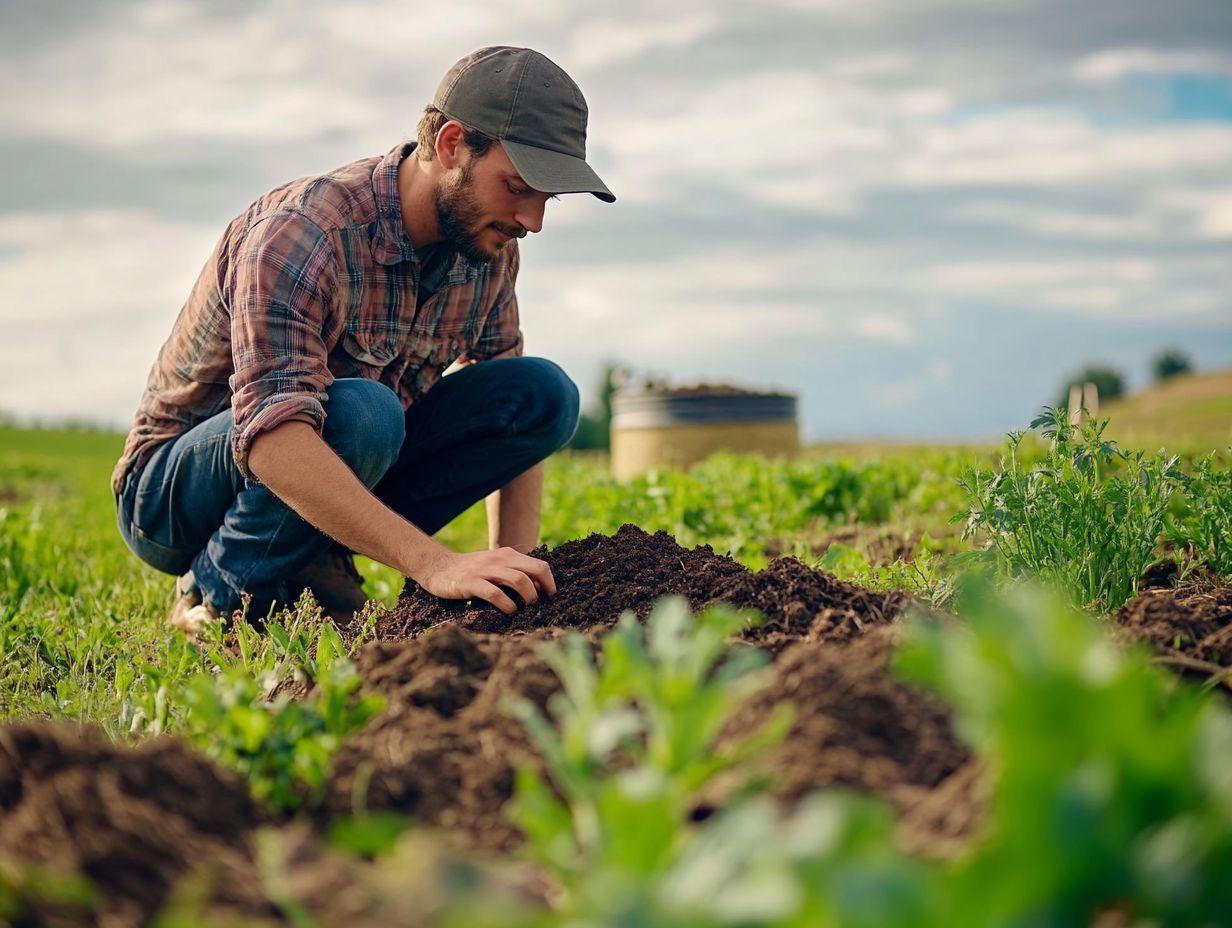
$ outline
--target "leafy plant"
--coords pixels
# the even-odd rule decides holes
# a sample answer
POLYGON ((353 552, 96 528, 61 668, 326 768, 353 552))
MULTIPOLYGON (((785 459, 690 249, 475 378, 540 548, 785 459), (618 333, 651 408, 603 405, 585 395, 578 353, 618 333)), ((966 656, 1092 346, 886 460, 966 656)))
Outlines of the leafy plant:
POLYGON ((600 911, 612 906, 628 912, 653 874, 670 864, 687 838, 689 815, 699 789, 716 775, 782 739, 790 725, 791 713, 784 707, 757 733, 720 751, 715 745, 720 729, 735 707, 765 681, 753 671, 765 663, 766 655, 750 647, 731 647, 728 638, 750 622, 750 615, 720 608, 708 609, 694 620, 682 599, 668 598, 658 603, 644 626, 629 612, 601 642, 602 661, 597 668, 589 645, 576 633, 543 651, 564 686, 548 704, 553 723, 527 700, 510 700, 509 709, 522 721, 547 765, 549 781, 527 767, 519 770, 510 815, 527 836, 530 855, 558 875, 578 905, 600 911))
POLYGON ((342 737, 359 728, 383 707, 383 697, 356 695, 360 680, 346 656, 345 646, 331 625, 321 626, 312 667, 313 691, 310 699, 294 700, 284 694, 269 701, 269 676, 255 677, 244 666, 232 666, 213 677, 199 676, 191 680, 182 697, 188 712, 181 733, 210 757, 241 772, 248 778, 253 796, 278 811, 292 811, 325 787, 332 756, 342 737))
POLYGON ((902 590, 910 593, 934 607, 942 607, 954 593, 954 579, 949 569, 947 560, 938 553, 938 544, 925 534, 920 540, 918 553, 910 560, 901 559, 887 565, 873 565, 865 553, 857 548, 837 542, 831 543, 817 563, 818 568, 831 572, 843 580, 877 590, 902 590))
POLYGON ((1022 586, 1000 596, 978 583, 960 595, 961 626, 917 617, 895 659, 899 671, 933 689, 954 706, 960 729, 982 756, 995 787, 979 842, 946 876, 950 924, 1023 925, 1090 924, 1104 909, 1120 908, 1133 924, 1214 925, 1232 911, 1232 885, 1225 878, 1232 864, 1232 720, 1222 703, 1151 666, 1146 653, 1119 648, 1098 622, 1057 603, 1038 589, 1022 586))
POLYGON ((1114 610, 1136 593, 1139 576, 1153 561, 1172 495, 1185 485, 1177 457, 1123 451, 1102 436, 1109 421, 1087 421, 1079 429, 1070 424, 1064 409, 1048 408, 1030 424, 1051 441, 1043 461, 1030 468, 1018 459, 1023 433, 1010 433, 1007 454, 996 469, 968 468, 958 482, 967 495, 967 507, 954 521, 965 521, 964 540, 985 532, 1012 575, 1030 574, 1058 584, 1080 605, 1103 612, 1114 610))
POLYGON ((1190 550, 1214 572, 1223 576, 1232 576, 1232 469, 1215 454, 1211 454, 1198 461, 1192 474, 1185 477, 1186 494, 1184 511, 1176 520, 1170 536, 1180 548, 1190 550))

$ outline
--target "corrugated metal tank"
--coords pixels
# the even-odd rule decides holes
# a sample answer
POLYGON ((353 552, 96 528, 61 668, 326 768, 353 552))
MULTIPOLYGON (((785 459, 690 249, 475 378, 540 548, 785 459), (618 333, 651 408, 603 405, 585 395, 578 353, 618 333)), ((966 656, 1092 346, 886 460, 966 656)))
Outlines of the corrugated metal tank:
POLYGON ((685 468, 718 451, 760 453, 769 456, 785 456, 797 453, 800 447, 796 395, 781 393, 757 393, 719 388, 699 388, 691 390, 668 391, 650 390, 620 391, 613 396, 611 431, 611 469, 616 479, 625 479, 655 468, 685 468))

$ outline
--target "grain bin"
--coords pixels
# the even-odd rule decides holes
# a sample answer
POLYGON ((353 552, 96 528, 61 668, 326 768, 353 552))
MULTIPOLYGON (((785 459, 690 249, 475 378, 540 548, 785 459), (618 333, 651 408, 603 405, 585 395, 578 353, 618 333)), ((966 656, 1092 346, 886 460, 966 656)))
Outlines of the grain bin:
POLYGON ((773 392, 751 392, 732 387, 706 385, 679 389, 641 389, 620 391, 613 396, 611 431, 611 469, 616 479, 625 479, 655 468, 685 468, 718 451, 760 453, 769 456, 788 456, 800 450, 796 395, 773 392))

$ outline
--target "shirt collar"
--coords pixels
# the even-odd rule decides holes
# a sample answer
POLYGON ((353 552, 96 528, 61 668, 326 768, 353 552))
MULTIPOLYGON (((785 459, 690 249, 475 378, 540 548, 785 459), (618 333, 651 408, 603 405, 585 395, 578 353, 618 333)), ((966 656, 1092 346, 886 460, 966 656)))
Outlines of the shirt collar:
MULTIPOLYGON (((373 244, 374 258, 381 264, 390 265, 406 261, 418 261, 418 256, 403 226, 401 206, 397 183, 399 164, 414 151, 417 142, 401 142, 382 158, 374 170, 372 181, 377 210, 377 221, 373 244)), ((480 268, 467 262, 458 253, 446 277, 448 283, 461 283, 479 276, 480 268)))

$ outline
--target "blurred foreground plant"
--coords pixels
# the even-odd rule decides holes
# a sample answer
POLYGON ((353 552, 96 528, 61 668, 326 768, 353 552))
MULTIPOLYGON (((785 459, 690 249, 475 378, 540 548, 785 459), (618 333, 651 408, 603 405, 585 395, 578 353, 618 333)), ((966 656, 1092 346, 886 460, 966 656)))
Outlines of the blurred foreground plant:
MULTIPOLYGON (((552 784, 523 771, 512 813, 527 835, 531 854, 554 874, 562 890, 557 907, 543 914, 544 925, 789 926, 804 928, 1089 925, 1113 910, 1135 925, 1216 926, 1232 908, 1232 772, 1232 720, 1222 703, 1151 666, 1147 654, 1115 644, 1098 622, 1028 585, 1002 592, 969 579, 956 602, 960 620, 912 617, 894 667, 912 681, 934 689, 953 705, 957 727, 971 741, 989 778, 991 800, 965 854, 949 862, 911 856, 895 842, 893 815, 879 802, 833 790, 811 797, 786 816, 766 798, 739 799, 698 826, 687 821, 688 792, 715 763, 705 753, 720 710, 697 712, 697 706, 728 701, 706 669, 725 666, 712 618, 690 629, 682 603, 660 606, 644 635, 630 617, 602 643, 603 664, 596 670, 587 647, 576 637, 550 657, 566 687, 551 706, 555 727, 526 704, 518 709, 544 755, 552 784), (687 696, 690 687, 713 688, 710 698, 687 696)), ((769 730, 740 754, 774 742, 769 730)))
POLYGON ((629 612, 601 642, 601 662, 597 668, 589 645, 575 632, 543 652, 564 686, 548 703, 554 725, 528 700, 510 700, 510 709, 522 722, 545 760, 551 785, 529 768, 519 769, 510 815, 527 836, 529 854, 558 877, 575 907, 587 912, 625 912, 636 924, 659 875, 674 862, 687 838, 689 817, 699 789, 715 775, 779 741, 787 732, 792 717, 786 705, 759 732, 719 753, 714 746, 721 727, 744 697, 764 685, 765 677, 753 672, 766 663, 766 655, 755 648, 731 645, 730 636, 750 622, 749 615, 722 608, 709 609, 694 619, 683 599, 671 598, 659 602, 644 626, 629 612))
POLYGON ((1130 924, 1207 925, 1222 923, 1232 904, 1232 770, 1232 719, 1223 703, 1150 665, 1147 653, 1115 643, 1098 621, 1060 604, 1033 586, 1020 586, 1000 595, 976 582, 959 596, 960 624, 920 618, 913 621, 894 665, 910 679, 933 689, 953 706, 960 732, 975 746, 993 780, 992 798, 978 843, 946 876, 953 924, 1024 925, 1088 925, 1103 910, 1121 909, 1130 924))

